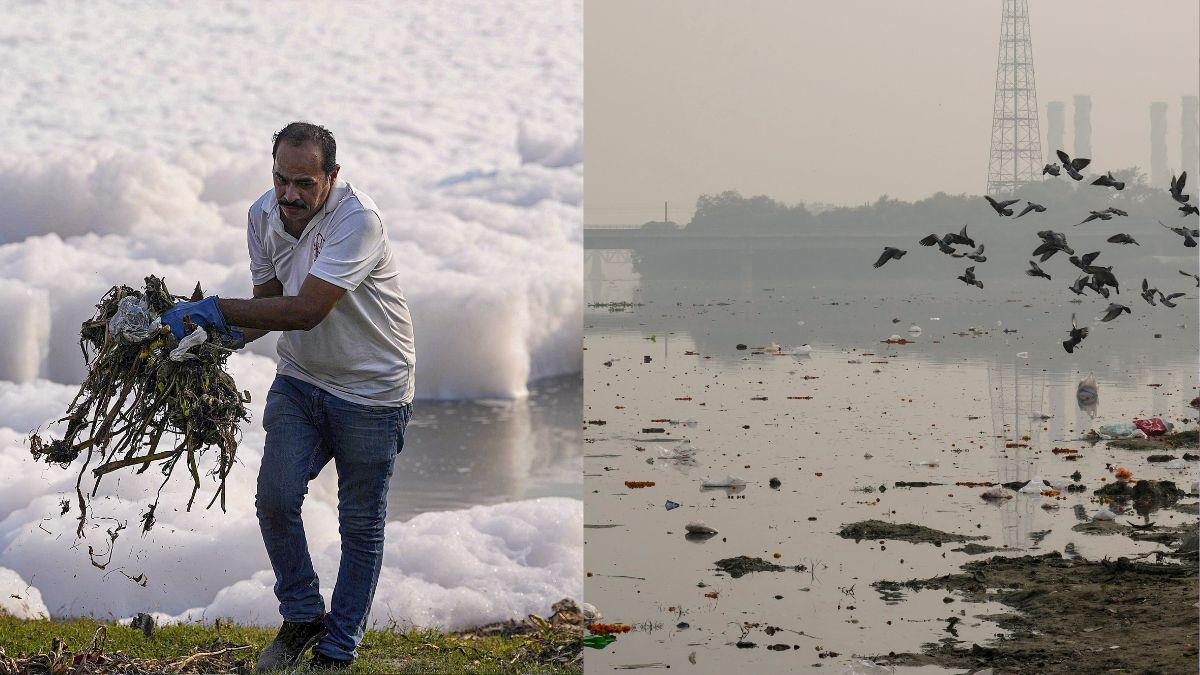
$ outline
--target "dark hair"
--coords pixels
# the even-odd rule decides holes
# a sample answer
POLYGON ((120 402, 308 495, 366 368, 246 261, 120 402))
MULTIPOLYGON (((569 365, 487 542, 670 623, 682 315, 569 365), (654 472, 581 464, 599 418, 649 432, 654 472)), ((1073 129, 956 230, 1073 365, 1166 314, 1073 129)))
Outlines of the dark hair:
POLYGON ((336 143, 332 133, 324 127, 306 122, 292 122, 273 135, 272 159, 276 157, 277 151, 281 142, 286 142, 293 146, 297 146, 312 142, 319 147, 323 156, 321 169, 327 175, 333 172, 336 165, 336 143))

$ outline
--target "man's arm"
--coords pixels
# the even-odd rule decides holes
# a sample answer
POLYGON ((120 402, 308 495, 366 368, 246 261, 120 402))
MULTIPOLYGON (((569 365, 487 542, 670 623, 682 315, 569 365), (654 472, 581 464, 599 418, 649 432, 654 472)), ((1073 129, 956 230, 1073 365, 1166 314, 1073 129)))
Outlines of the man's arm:
POLYGON ((270 331, 281 330, 309 330, 319 324, 329 313, 345 293, 345 289, 310 274, 306 278, 297 296, 284 296, 281 282, 277 278, 254 287, 254 299, 219 299, 218 304, 227 324, 243 328, 246 343, 270 331))
MULTIPOLYGON (((253 297, 257 298, 278 297, 283 295, 283 287, 281 282, 276 278, 272 278, 267 282, 255 285, 253 289, 253 297)), ((269 330, 248 328, 236 326, 242 330, 244 342, 248 343, 261 337, 270 332, 269 330)))

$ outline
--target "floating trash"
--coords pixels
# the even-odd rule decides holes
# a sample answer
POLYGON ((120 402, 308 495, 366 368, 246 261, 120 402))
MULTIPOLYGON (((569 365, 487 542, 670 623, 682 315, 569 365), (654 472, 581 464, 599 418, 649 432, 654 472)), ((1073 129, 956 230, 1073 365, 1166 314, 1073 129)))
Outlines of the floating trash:
POLYGON ((616 640, 616 636, 609 634, 604 634, 600 635, 593 635, 582 638, 583 646, 598 649, 602 649, 616 640))
POLYGON ((1110 438, 1117 438, 1121 439, 1133 437, 1137 432, 1137 427, 1131 423, 1117 423, 1115 424, 1103 425, 1099 427, 1099 433, 1103 436, 1110 438))
POLYGON ((1081 381, 1077 387, 1077 402, 1080 409, 1088 413, 1091 417, 1095 417, 1098 406, 1098 385, 1094 376, 1089 373, 1089 376, 1081 381))
POLYGON ((1037 475, 1024 486, 1018 490, 1019 493, 1026 494, 1040 494, 1046 487, 1045 481, 1041 477, 1040 475, 1037 475))
POLYGON ((730 488, 745 487, 746 483, 743 479, 729 475, 725 477, 717 479, 708 479, 703 481, 702 487, 707 488, 730 488))
POLYGON ((981 494, 981 498, 989 500, 1005 500, 1013 498, 1013 492, 1000 485, 996 485, 988 489, 981 494))

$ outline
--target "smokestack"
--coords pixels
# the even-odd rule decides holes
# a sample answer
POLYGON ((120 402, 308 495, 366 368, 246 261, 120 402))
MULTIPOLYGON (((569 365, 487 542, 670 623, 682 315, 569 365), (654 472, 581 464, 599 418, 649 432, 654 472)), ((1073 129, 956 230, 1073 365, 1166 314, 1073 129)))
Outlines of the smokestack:
POLYGON ((1200 98, 1193 96, 1183 96, 1181 103, 1181 171, 1191 171, 1195 175, 1200 174, 1200 98))
POLYGON ((1167 102, 1152 102, 1150 106, 1150 179, 1152 185, 1159 187, 1169 184, 1166 134, 1167 120, 1166 122, 1167 102))
POLYGON ((1090 119, 1091 107, 1091 100, 1089 95, 1074 95, 1074 150, 1073 157, 1092 158, 1091 137, 1091 123, 1090 119))
POLYGON ((1064 137, 1065 113, 1065 104, 1061 101, 1050 101, 1047 105, 1048 131, 1048 157, 1050 162, 1058 161, 1053 153, 1058 150, 1065 150, 1064 137))

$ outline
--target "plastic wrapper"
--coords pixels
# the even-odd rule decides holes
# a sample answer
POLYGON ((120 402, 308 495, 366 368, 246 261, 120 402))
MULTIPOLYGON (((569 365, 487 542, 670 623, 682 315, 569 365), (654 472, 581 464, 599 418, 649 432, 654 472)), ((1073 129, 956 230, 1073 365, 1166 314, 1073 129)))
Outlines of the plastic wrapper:
POLYGON ((172 361, 179 362, 198 359, 198 357, 190 352, 190 350, 202 344, 209 338, 206 329, 202 327, 197 327, 193 332, 182 339, 177 347, 171 350, 169 357, 172 361))
POLYGON ((161 328, 160 319, 153 314, 148 304, 148 299, 144 296, 140 299, 131 296, 127 296, 120 299, 117 310, 109 320, 108 325, 109 334, 122 343, 136 343, 145 341, 157 333, 161 328))
POLYGON ((1130 423, 1117 423, 1115 424, 1103 425, 1099 427, 1099 433, 1104 436, 1112 438, 1129 438, 1135 435, 1138 427, 1130 423))
POLYGON ((1144 433, 1149 437, 1164 435, 1168 430, 1168 425, 1160 418, 1154 417, 1149 419, 1134 419, 1133 425, 1144 433))

